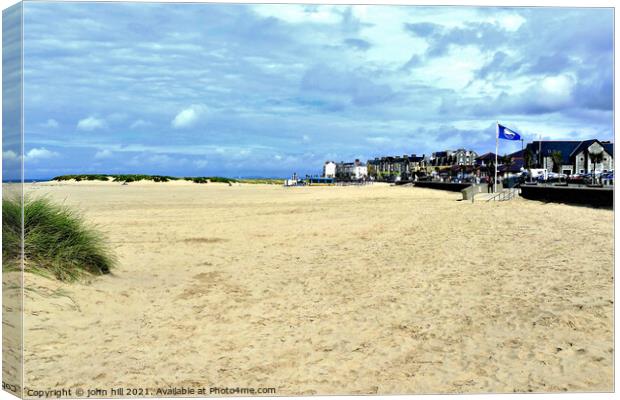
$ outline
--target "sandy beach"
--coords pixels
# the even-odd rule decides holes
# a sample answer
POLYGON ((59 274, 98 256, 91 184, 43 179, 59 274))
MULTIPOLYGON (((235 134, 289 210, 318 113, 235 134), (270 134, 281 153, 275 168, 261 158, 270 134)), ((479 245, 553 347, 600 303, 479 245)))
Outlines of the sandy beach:
POLYGON ((78 209, 106 234, 120 262, 112 274, 71 285, 26 273, 25 355, 26 387, 38 390, 61 388, 117 388, 222 387, 277 388, 277 395, 306 394, 364 394, 613 391, 613 211, 524 200, 496 203, 458 201, 460 194, 420 188, 387 186, 287 188, 267 185, 194 184, 187 182, 153 183, 48 183, 28 184, 29 195, 45 195, 78 209))

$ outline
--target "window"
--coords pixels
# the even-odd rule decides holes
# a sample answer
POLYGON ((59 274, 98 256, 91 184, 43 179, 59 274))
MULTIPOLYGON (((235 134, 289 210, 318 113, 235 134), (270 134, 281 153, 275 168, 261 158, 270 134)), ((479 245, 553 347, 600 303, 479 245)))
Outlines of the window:
POLYGON ((584 161, 584 157, 582 157, 581 156, 580 161, 584 161))

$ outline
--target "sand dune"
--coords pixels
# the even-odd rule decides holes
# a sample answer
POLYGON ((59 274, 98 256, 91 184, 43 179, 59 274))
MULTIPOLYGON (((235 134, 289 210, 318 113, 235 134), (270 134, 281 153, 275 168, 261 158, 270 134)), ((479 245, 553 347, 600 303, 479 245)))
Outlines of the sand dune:
POLYGON ((613 391, 613 211, 518 200, 502 203, 458 202, 459 194, 417 188, 388 186, 288 188, 264 185, 128 184, 79 182, 31 184, 28 193, 49 196, 79 209, 108 236, 121 262, 112 275, 93 279, 91 283, 64 284, 27 274, 25 331, 26 349, 26 387, 40 389, 63 387, 156 387, 181 386, 275 387, 279 395, 296 394, 613 391))

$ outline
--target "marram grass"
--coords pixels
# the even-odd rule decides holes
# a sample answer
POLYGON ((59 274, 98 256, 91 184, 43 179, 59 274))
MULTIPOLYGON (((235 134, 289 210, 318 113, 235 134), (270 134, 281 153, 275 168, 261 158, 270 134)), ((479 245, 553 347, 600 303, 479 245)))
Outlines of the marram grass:
MULTIPOLYGON (((66 281, 75 281, 88 275, 96 275, 108 273, 115 263, 115 258, 106 245, 103 235, 87 224, 82 217, 68 207, 54 203, 45 197, 26 200, 24 207, 24 267, 26 271, 66 281)), ((20 223, 21 219, 20 198, 3 200, 2 204, 3 263, 5 270, 15 269, 19 268, 20 248, 20 223)))
POLYGON ((181 178, 177 177, 157 175, 131 174, 113 174, 109 175, 101 174, 75 174, 71 175, 63 175, 52 178, 55 181, 66 181, 70 180, 81 181, 103 181, 124 182, 128 183, 146 180, 157 182, 165 182, 178 180, 182 179, 196 183, 202 184, 213 183, 235 183, 260 184, 275 184, 280 185, 284 183, 284 179, 260 178, 237 179, 217 176, 199 177, 185 177, 181 178))

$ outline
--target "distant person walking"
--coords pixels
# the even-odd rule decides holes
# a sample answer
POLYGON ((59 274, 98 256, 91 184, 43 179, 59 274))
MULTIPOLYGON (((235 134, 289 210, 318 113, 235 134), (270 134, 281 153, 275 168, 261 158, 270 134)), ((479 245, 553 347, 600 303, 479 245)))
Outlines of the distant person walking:
POLYGON ((493 179, 490 175, 488 178, 487 176, 488 192, 489 193, 493 193, 493 179))

